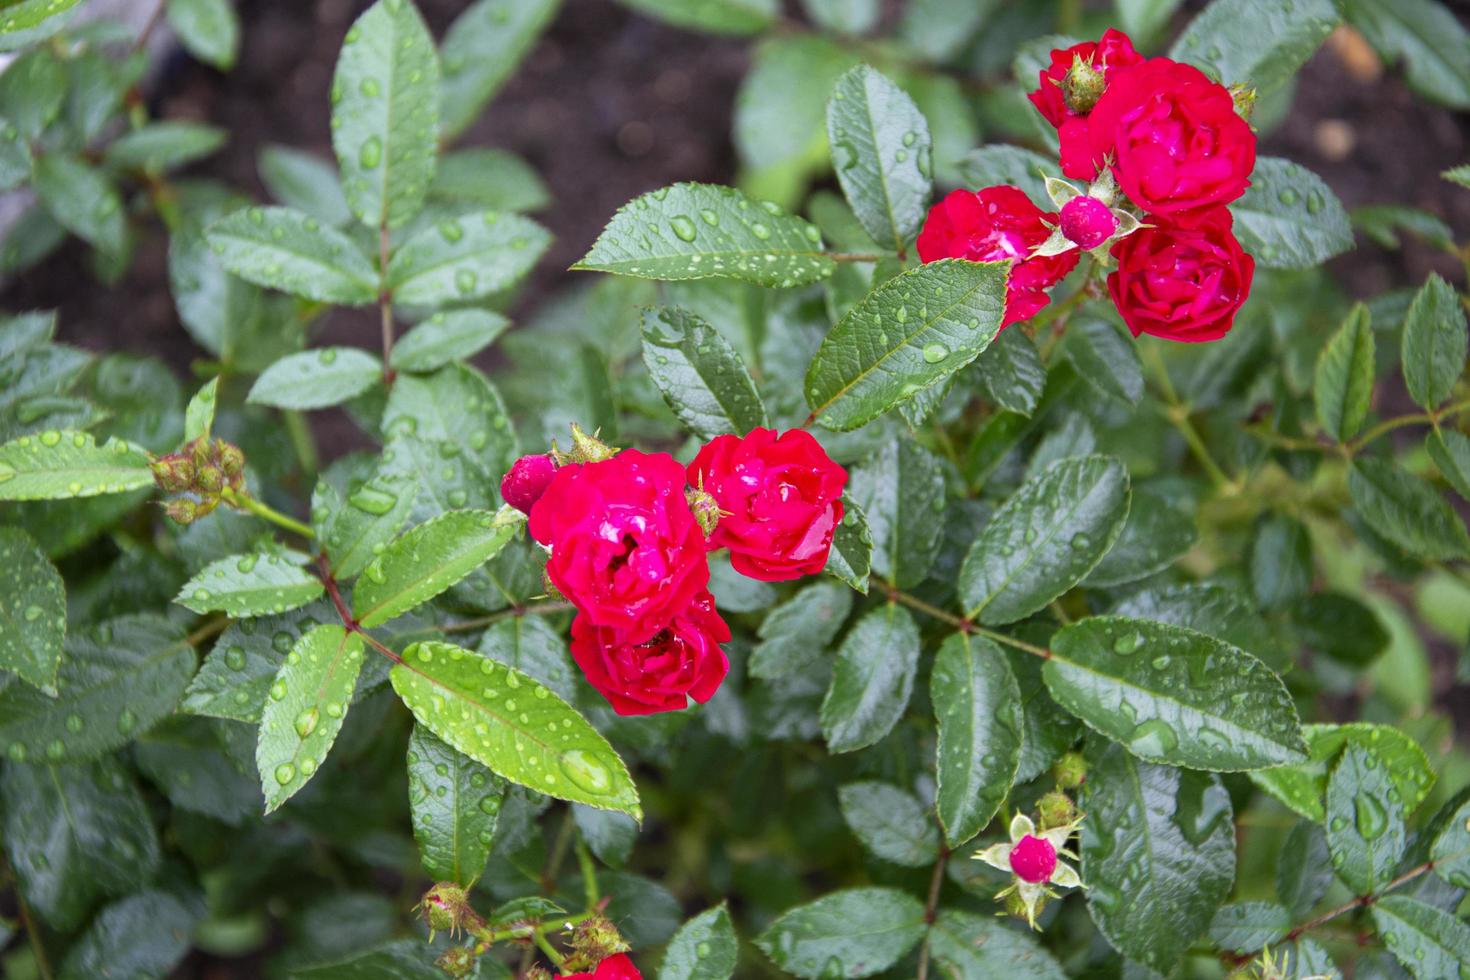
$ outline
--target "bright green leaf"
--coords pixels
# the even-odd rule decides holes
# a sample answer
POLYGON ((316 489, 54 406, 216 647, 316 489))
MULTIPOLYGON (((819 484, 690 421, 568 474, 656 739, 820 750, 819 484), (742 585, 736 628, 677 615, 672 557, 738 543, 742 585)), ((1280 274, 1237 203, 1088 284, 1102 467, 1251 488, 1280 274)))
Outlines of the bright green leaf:
POLYGON ((233 68, 237 57, 240 29, 237 15, 231 0, 166 0, 168 21, 184 47, 197 58, 222 70, 233 68))
POLYGON ((1367 415, 1373 393, 1375 345, 1368 308, 1359 302, 1353 309, 1322 351, 1317 361, 1313 390, 1318 420, 1328 435, 1338 442, 1349 440, 1359 431, 1367 415))
MULTIPOLYGON (((1300 269, 1313 267, 1353 247, 1353 237, 1347 213, 1334 193, 1317 175, 1290 161, 1273 157, 1258 157, 1249 188, 1241 199, 1230 207, 1235 216, 1234 231, 1240 242, 1262 267, 1300 269)), ((1268 0, 1279 5, 1285 0, 1268 0)))
POLYGON ((450 881, 467 888, 479 878, 486 865, 505 792, 505 783, 482 764, 447 745, 425 727, 416 725, 409 740, 408 757, 409 798, 414 832, 425 872, 436 881, 450 881))
POLYGON ((366 567, 353 596, 354 615, 362 625, 369 627, 384 623, 412 609, 446 590, 499 552, 517 532, 520 522, 485 511, 452 511, 409 530, 393 542, 366 567))
POLYGON ((1455 289, 1437 275, 1432 275, 1416 295, 1405 318, 1402 339, 1401 367, 1409 394, 1421 407, 1432 410, 1447 399, 1466 366, 1468 336, 1466 315, 1455 289))
POLYGON ((186 408, 184 442, 186 444, 198 439, 210 437, 215 414, 219 378, 217 375, 201 388, 191 399, 186 408))
POLYGON ((509 321, 499 314, 487 310, 463 309, 437 313, 417 325, 395 343, 389 360, 396 370, 422 373, 436 370, 454 361, 469 359, 489 345, 509 326, 509 321))
POLYGON ((298 410, 326 408, 350 400, 366 391, 382 379, 383 367, 377 357, 358 348, 344 347, 327 347, 289 355, 275 362, 258 377, 246 399, 251 403, 298 410))
POLYGON ((412 306, 435 306, 452 301, 464 301, 480 298, 509 288, 525 276, 550 243, 550 235, 538 223, 519 215, 486 211, 445 219, 411 237, 392 255, 386 276, 395 302, 412 306))
POLYGON ((904 956, 922 938, 926 930, 923 906, 917 899, 898 889, 869 887, 840 890, 781 914, 755 942, 778 967, 799 977, 840 976, 866 976, 883 971, 904 956))
POLYGON ((443 70, 439 109, 441 136, 447 140, 459 135, 477 118, 485 106, 514 71, 556 13, 560 0, 478 0, 463 11, 450 26, 440 52, 443 70))
POLYGON ((0 670, 10 671, 37 688, 55 688, 66 632, 66 591, 60 575, 26 532, 20 528, 0 527, 0 589, 10 602, 0 602, 0 670))
POLYGON ((765 408, 741 358, 719 332, 694 313, 678 308, 652 307, 645 310, 642 318, 643 360, 652 379, 680 421, 697 436, 707 441, 725 433, 742 437, 754 429, 770 426, 765 408))
POLYGON ((936 811, 950 848, 958 847, 973 837, 991 821, 1010 792, 1019 767, 1023 741, 1023 717, 1021 693, 1004 653, 990 640, 957 633, 946 639, 934 659, 929 690, 938 728, 936 755, 936 811))
POLYGON ((339 226, 347 223, 352 217, 336 169, 324 159, 312 153, 286 146, 271 144, 261 149, 256 166, 262 182, 279 203, 310 215, 330 225, 339 226))
POLYGON ((1319 824, 1325 821, 1324 794, 1328 786, 1329 767, 1346 746, 1352 746, 1369 751, 1386 765, 1395 790, 1407 813, 1411 813, 1428 794, 1435 780, 1435 774, 1424 752, 1412 738, 1391 726, 1358 722, 1337 725, 1313 724, 1303 726, 1303 734, 1308 746, 1309 762, 1251 773, 1253 783, 1302 816, 1319 824))
POLYGON ((325 303, 361 305, 377 302, 377 273, 371 262, 345 234, 323 225, 316 218, 288 208, 275 207, 265 208, 254 207, 226 216, 207 230, 207 239, 216 256, 228 271, 253 283, 325 303))
POLYGON ((227 133, 222 129, 197 123, 167 120, 150 124, 123 135, 108 146, 104 161, 111 167, 137 169, 147 171, 163 171, 177 168, 213 154, 226 142, 227 133))
POLYGON ((306 604, 323 593, 322 581, 298 564, 273 554, 249 553, 228 556, 215 560, 184 584, 174 601, 198 613, 220 611, 236 618, 281 613, 306 604))

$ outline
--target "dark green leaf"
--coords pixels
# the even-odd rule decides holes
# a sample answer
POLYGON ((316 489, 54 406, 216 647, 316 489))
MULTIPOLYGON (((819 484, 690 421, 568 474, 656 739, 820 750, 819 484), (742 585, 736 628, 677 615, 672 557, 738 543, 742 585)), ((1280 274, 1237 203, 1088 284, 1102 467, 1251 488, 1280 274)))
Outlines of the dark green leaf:
POLYGON ((1432 410, 1449 397, 1454 385, 1465 369, 1468 343, 1466 315, 1454 288, 1437 275, 1432 275, 1416 295, 1405 319, 1402 340, 1401 364, 1406 385, 1410 395, 1421 407, 1432 410))
POLYGON ((1323 349, 1316 363, 1314 390, 1317 417, 1325 432, 1338 443, 1348 440, 1359 432, 1370 406, 1375 378, 1374 361, 1375 345, 1368 308, 1359 302, 1323 349))
POLYGON ((720 34, 752 34, 771 24, 779 14, 777 0, 620 0, 626 6, 680 27, 720 34))
POLYGON ((186 444, 200 438, 206 438, 210 436, 214 420, 219 379, 218 375, 200 389, 191 399, 186 409, 185 420, 185 430, 183 440, 186 444))
POLYGON ((1371 916, 1379 934, 1395 957, 1416 980, 1430 980, 1463 976, 1470 959, 1470 926, 1453 915, 1407 896, 1391 895, 1371 905, 1371 916))
POLYGON ((235 617, 244 617, 283 613, 312 601, 323 593, 322 581, 298 564, 274 554, 253 553, 227 556, 210 563, 183 586, 174 601, 198 613, 221 611, 235 617))
POLYGON ((990 640, 958 633, 947 638, 936 655, 929 684, 938 730, 936 754, 936 810, 950 848, 958 847, 979 833, 993 818, 1010 791, 1020 763, 1023 739, 1022 696, 1004 653, 990 640))
POLYGON ((831 684, 820 710, 822 728, 829 750, 835 753, 854 751, 874 744, 886 736, 903 714, 912 690, 920 647, 917 627, 907 609, 891 604, 871 610, 849 631, 838 651, 831 684))
POLYGON ((423 486, 417 510, 432 516, 452 508, 494 506, 499 481, 519 454, 516 437, 499 394, 482 373, 462 363, 453 363, 429 375, 406 375, 396 378, 383 417, 382 430, 390 436, 413 436, 402 455, 395 451, 394 472, 415 468, 423 486), (465 471, 462 479, 444 475, 451 465, 465 471), (427 456, 413 451, 413 443, 428 450, 427 456))
POLYGON ((819 658, 847 618, 853 604, 852 590, 838 583, 820 580, 805 587, 767 615, 759 630, 760 643, 754 648, 748 662, 748 670, 752 676, 767 680, 775 679, 805 667, 819 658))
POLYGON ((9 604, 0 601, 0 669, 14 673, 36 688, 55 688, 66 632, 66 594, 63 579, 26 532, 20 528, 0 527, 0 590, 9 598, 9 604))
POLYGON ((932 183, 932 146, 927 121, 909 96, 891 80, 867 65, 856 66, 838 81, 826 110, 826 124, 837 178, 854 213, 870 237, 885 250, 902 254, 916 235, 925 216, 932 183))
POLYGON ((869 33, 876 26, 881 12, 879 0, 803 0, 802 6, 807 15, 819 26, 835 33, 853 36, 869 33))
POLYGON ((1062 980, 1066 975, 1051 954, 1025 933, 1009 927, 996 917, 957 910, 940 910, 928 936, 930 955, 941 976, 955 980, 978 978, 1004 977, 1008 980, 1062 980))
POLYGON ((67 94, 67 74, 64 65, 51 48, 41 46, 21 54, 8 64, 0 78, 0 116, 15 126, 19 136, 26 141, 35 140, 59 115, 67 94))
POLYGON ((431 307, 450 302, 477 299, 509 288, 525 276, 550 244, 550 234, 536 222, 517 214, 483 211, 445 219, 413 236, 393 253, 386 275, 396 304, 431 307))
POLYGON ((839 787, 838 798, 844 820, 868 851, 886 861, 909 867, 932 866, 938 852, 939 835, 925 808, 912 794, 890 784, 876 781, 863 781, 839 787))
POLYGON ((1204 934, 1231 889, 1235 874, 1234 827, 1230 797, 1217 776, 1144 763, 1114 744, 1092 762, 1080 804, 1087 815, 1081 826, 1081 877, 1090 886, 1087 895, 1092 918, 1113 948, 1166 974, 1196 939, 1204 934))
POLYGON ((203 914, 203 905, 186 903, 173 893, 149 888, 110 904, 97 915, 86 932, 71 948, 62 964, 59 976, 64 980, 84 980, 96 977, 161 977, 169 975, 190 949, 192 929, 203 914))
POLYGON ((1170 52, 1172 58, 1193 64, 1226 85, 1245 84, 1267 94, 1290 81, 1341 20, 1331 0, 1214 0, 1182 32, 1170 52))
POLYGON ((570 703, 575 701, 577 688, 575 672, 567 650, 564 630, 550 625, 544 616, 513 616, 490 625, 482 635, 477 649, 479 653, 531 676, 570 703))
POLYGON ((1396 205, 1367 205, 1353 208, 1350 212, 1350 219, 1355 228, 1375 243, 1385 248, 1395 250, 1402 247, 1399 230, 1408 231, 1434 247, 1454 250, 1454 232, 1441 218, 1421 209, 1396 205))
POLYGON ((436 953, 420 936, 393 941, 366 951, 354 951, 333 961, 292 970, 292 976, 298 980, 442 980, 445 975, 434 963, 436 953))
POLYGON ((1294 825, 1284 840, 1276 867, 1275 880, 1276 894, 1295 919, 1305 917, 1323 897, 1334 880, 1329 851, 1324 830, 1319 824, 1304 821, 1294 825))
POLYGON ((819 281, 831 275, 835 263, 825 255, 817 228, 774 204, 757 202, 734 188, 691 183, 680 183, 638 197, 618 210, 589 251, 573 268, 664 280, 732 278, 767 286, 789 287, 819 281))
POLYGON ((325 512, 325 517, 315 520, 319 539, 327 554, 335 577, 345 579, 356 577, 388 543, 408 519, 419 490, 419 482, 411 475, 384 471, 381 463, 363 480, 350 482, 345 491, 346 499, 342 500, 342 493, 325 481, 319 481, 312 505, 313 515, 325 512))
POLYGON ((181 627, 150 613, 115 618, 87 632, 69 637, 57 680, 58 695, 54 699, 27 685, 11 684, 0 690, 0 741, 10 759, 17 761, 71 761, 94 758, 122 746, 174 709, 197 664, 181 627))
POLYGON ((325 303, 360 305, 378 301, 377 271, 355 243, 343 233, 322 225, 318 219, 286 207, 253 208, 234 213, 211 225, 206 235, 215 254, 228 271, 253 283, 325 303))
POLYGON ((117 189, 107 177, 78 158, 62 153, 46 153, 36 159, 33 168, 33 186, 40 201, 60 224, 101 251, 115 256, 123 254, 127 247, 128 230, 121 198, 117 189))
POLYGON ((1433 839, 1430 854, 1435 863, 1434 871, 1445 881, 1458 888, 1470 888, 1470 798, 1463 792, 1452 799, 1436 817, 1428 829, 1432 831, 1438 826, 1438 833, 1433 839))
POLYGON ((434 371, 454 361, 469 359, 489 345, 509 326, 509 321, 499 314, 485 310, 463 309, 435 314, 416 326, 395 343, 390 360, 396 370, 414 372, 434 371))
POLYGON ((179 709, 192 714, 251 723, 258 722, 268 691, 285 657, 303 633, 320 622, 337 621, 336 612, 324 601, 278 616, 238 620, 230 625, 211 649, 199 671, 190 683, 179 709))
POLYGON ((725 433, 743 436, 754 429, 769 426, 765 408, 741 358, 719 332, 695 314, 683 309, 663 307, 645 309, 642 320, 643 360, 652 379, 676 415, 693 434, 707 441, 725 433))
POLYGON ((403 652, 403 663, 391 668, 392 685, 418 720, 446 742, 510 781, 554 797, 624 812, 641 819, 637 790, 622 761, 604 738, 569 705, 528 675, 451 644, 430 642, 414 644, 403 652))
POLYGON ((904 589, 923 582, 933 564, 940 546, 945 495, 944 472, 939 458, 908 438, 889 441, 873 458, 852 470, 848 491, 865 516, 873 545, 872 572, 904 589))
POLYGON ((657 980, 729 980, 734 974, 738 958, 738 940, 728 912, 723 904, 704 912, 685 923, 670 941, 657 980))
POLYGON ((632 817, 622 813, 591 807, 581 804, 572 804, 572 809, 579 834, 598 859, 611 867, 620 868, 626 863, 637 837, 639 827, 632 817))
POLYGON ((1262 608, 1271 609, 1289 604, 1303 597, 1310 589, 1313 577, 1313 566, 1310 536, 1306 527, 1300 521, 1282 514, 1270 514, 1258 525, 1251 549, 1250 558, 1251 585, 1257 602, 1262 608))
POLYGON ((1426 438, 1426 450, 1441 474, 1462 498, 1470 501, 1470 437, 1453 429, 1443 428, 1436 432, 1431 432, 1426 438))
POLYGON ((253 766, 254 732, 246 724, 183 716, 167 719, 133 745, 133 755, 139 770, 178 808, 203 814, 235 827, 260 814, 264 803, 253 766))
POLYGON ((842 523, 835 529, 830 553, 825 571, 860 592, 866 594, 871 567, 873 544, 864 513, 849 498, 844 498, 844 515, 842 523))
POLYGON ((826 427, 842 430, 857 428, 965 367, 987 348, 998 331, 1004 307, 1004 285, 1010 264, 946 259, 909 270, 879 286, 841 320, 825 338, 805 376, 805 393, 815 419, 826 427))
POLYGON ((339 226, 347 223, 352 217, 335 168, 315 154, 285 146, 271 144, 260 150, 257 167, 262 182, 279 203, 311 215, 330 225, 339 226))
POLYGON ((1405 848, 1404 808, 1399 798, 1393 773, 1385 762, 1371 750, 1348 743, 1328 777, 1325 799, 1325 818, 1328 843, 1336 873, 1357 895, 1371 894, 1391 880, 1405 848))
POLYGON ((514 71, 556 12, 560 0, 479 0, 465 9, 448 29, 440 54, 443 66, 442 89, 439 110, 442 138, 448 140, 460 134, 473 122, 496 92, 514 71))
POLYGON ((550 191, 535 170, 521 158, 503 150, 484 148, 470 148, 443 155, 440 159, 430 194, 433 199, 477 205, 497 211, 532 212, 546 208, 551 202, 550 191))
POLYGON ((1239 954, 1248 954, 1276 944, 1293 926, 1291 911, 1279 904, 1265 901, 1250 901, 1224 905, 1216 913, 1209 930, 1210 937, 1220 948, 1239 954))
POLYGON ((1388 646, 1390 638, 1379 618, 1368 606, 1346 594, 1330 592, 1308 595, 1293 605, 1290 610, 1293 628, 1302 644, 1352 667, 1364 668, 1381 655, 1388 646))
POLYGON ((105 157, 106 164, 116 168, 133 168, 148 171, 162 171, 176 168, 211 155, 225 143, 227 136, 225 131, 212 126, 182 121, 161 121, 127 133, 109 145, 105 157))
POLYGON ((1359 458, 1354 462, 1348 482, 1354 508, 1371 529, 1412 555, 1433 560, 1445 560, 1470 556, 1470 536, 1463 521, 1431 485, 1408 471, 1382 460, 1371 458, 1359 458))
POLYGON ((256 751, 256 762, 268 813, 280 807, 312 778, 332 747, 351 703, 363 660, 364 643, 360 635, 335 625, 322 625, 307 631, 291 649, 275 678, 263 707, 256 751))
POLYGON ((505 783, 484 766, 447 745, 425 727, 416 725, 409 740, 408 757, 409 796, 414 833, 425 872, 436 881, 450 881, 467 888, 479 878, 485 867, 506 788, 505 783))
POLYGON ((1105 395, 1120 399, 1130 405, 1137 404, 1144 391, 1142 368, 1135 344, 1109 321, 1100 317, 1085 317, 1068 324, 1063 343, 1063 353, 1073 364, 1079 377, 1105 395))
POLYGON ((1061 177, 1057 159, 1020 147, 1005 145, 989 145, 971 152, 958 165, 969 186, 980 187, 999 185, 1014 185, 1026 192, 1034 203, 1048 212, 1055 207, 1046 191, 1044 176, 1061 177))
POLYGON ((1215 771, 1260 769, 1301 761, 1306 750, 1294 704, 1279 677, 1250 654, 1205 634, 1161 623, 1117 617, 1089 617, 1061 630, 1053 637, 1043 676, 1055 700, 1096 730, 1126 746, 1134 754, 1151 761, 1215 771))
POLYGON ((1046 371, 1035 346, 1024 332, 1004 330, 1000 333, 978 360, 976 374, 982 390, 988 399, 1004 410, 1029 417, 1036 409, 1045 387, 1046 371))
POLYGON ((367 566, 353 596, 353 612, 360 624, 370 627, 387 622, 443 592, 499 552, 517 532, 521 522, 484 511, 452 511, 409 530, 393 542, 367 566))
POLYGON ((235 65, 239 43, 239 22, 232 3, 228 0, 166 0, 168 21, 184 47, 197 58, 222 70, 228 70, 235 65))
POLYGON ((1431 0, 1338 0, 1343 17, 1363 34, 1386 60, 1403 62, 1409 84, 1415 91, 1429 99, 1462 110, 1470 107, 1470 38, 1461 22, 1444 6, 1431 0))
MULTIPOLYGON (((1246 250, 1253 254, 1260 265, 1267 268, 1303 269, 1318 265, 1353 246, 1353 237, 1347 213, 1334 193, 1317 175, 1290 161, 1272 157, 1259 157, 1251 177, 1251 185, 1242 198, 1230 207, 1235 216, 1234 232, 1246 250)), ((1265 0, 1280 7, 1286 0, 1265 0)))
POLYGON ((1424 752, 1413 739, 1391 726, 1365 723, 1348 723, 1339 725, 1315 724, 1303 726, 1303 734, 1308 746, 1309 762, 1252 773, 1251 778, 1259 787, 1302 816, 1319 823, 1325 822, 1324 793, 1328 785, 1328 768, 1347 745, 1368 751, 1386 763, 1397 794, 1408 814, 1426 797, 1434 782, 1435 774, 1424 752))
POLYGON ((1060 460, 1029 480, 996 511, 971 548, 959 573, 959 595, 968 615, 990 626, 1014 622, 1040 609, 1081 581, 1099 562, 1121 534, 1129 509, 1129 476, 1121 461, 1103 455, 1060 460))
POLYGON ((1194 545, 1198 537, 1195 515, 1174 501, 1145 487, 1133 488, 1127 519, 1116 542, 1082 582, 1089 587, 1114 587, 1146 578, 1166 569, 1194 545))
POLYGON ((923 905, 907 893, 891 888, 853 888, 830 893, 816 901, 787 911, 756 939, 756 943, 777 966, 799 977, 840 976, 868 976, 890 967, 919 942, 926 930, 923 905))
POLYGON ((419 211, 433 176, 437 155, 439 104, 439 64, 433 40, 414 3, 401 0, 380 0, 359 17, 346 34, 333 78, 332 141, 341 168, 343 188, 353 213, 370 228, 398 227, 419 211))

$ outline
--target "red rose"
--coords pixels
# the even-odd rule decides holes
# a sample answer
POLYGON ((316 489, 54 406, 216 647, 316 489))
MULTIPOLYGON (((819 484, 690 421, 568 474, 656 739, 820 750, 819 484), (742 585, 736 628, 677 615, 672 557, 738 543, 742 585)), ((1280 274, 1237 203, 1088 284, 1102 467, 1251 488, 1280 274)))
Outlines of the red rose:
POLYGON ((554 477, 555 464, 549 455, 527 455, 518 458, 502 480, 500 487, 502 497, 506 503, 528 515, 554 477))
POLYGON ((1042 212, 1020 188, 1002 185, 975 191, 955 190, 931 208, 916 243, 920 259, 926 263, 945 258, 961 258, 973 261, 1013 260, 1002 327, 1030 318, 1050 301, 1045 291, 1057 283, 1077 265, 1079 255, 1075 250, 1055 256, 1027 258, 1035 247, 1046 241, 1058 219, 1057 213, 1042 212))
POLYGON ((1256 137, 1237 112, 1230 92, 1194 67, 1157 57, 1113 75, 1088 120, 1088 135, 1094 163, 1109 158, 1120 188, 1139 207, 1158 216, 1232 202, 1245 192, 1255 161, 1256 137))
POLYGON ((1120 70, 1140 63, 1145 59, 1136 52, 1127 34, 1109 28, 1098 42, 1083 42, 1064 49, 1053 49, 1050 54, 1050 65, 1039 73, 1039 86, 1027 98, 1058 131, 1061 147, 1061 167, 1066 176, 1081 180, 1090 180, 1097 174, 1088 139, 1088 113, 1069 106, 1065 90, 1068 75, 1077 59, 1101 71, 1104 84, 1120 70))
POLYGON ((712 495, 722 514, 708 542, 710 549, 728 548, 735 571, 763 581, 782 581, 820 572, 826 564, 835 529, 843 518, 843 505, 840 498, 848 477, 844 468, 833 462, 815 439, 804 430, 791 430, 779 435, 773 430, 756 428, 743 438, 722 435, 704 445, 688 468, 688 483, 712 495))
POLYGON ((713 597, 706 591, 700 595, 664 629, 645 642, 628 642, 618 630, 591 625, 585 616, 577 615, 571 629, 571 653, 590 684, 601 693, 619 715, 641 715, 686 709, 688 697, 702 704, 714 695, 728 671, 728 660, 718 644, 730 641, 731 632, 716 610, 713 597))
POLYGON ((562 466, 530 512, 529 529, 533 539, 552 548, 546 569, 550 579, 592 625, 620 630, 631 643, 645 640, 659 632, 704 589, 709 579, 705 537, 686 500, 683 468, 670 455, 625 450, 613 458, 596 462, 562 466))
POLYGON ((1117 242, 1110 251, 1119 266, 1107 279, 1111 296, 1132 334, 1146 333, 1178 341, 1205 341, 1219 339, 1230 330, 1236 312, 1248 296, 1255 264, 1231 232, 1232 216, 1224 206, 1172 221, 1149 217, 1144 227, 1117 242))
POLYGON ((566 975, 560 980, 642 980, 642 976, 627 954, 618 954, 602 960, 594 971, 566 975))

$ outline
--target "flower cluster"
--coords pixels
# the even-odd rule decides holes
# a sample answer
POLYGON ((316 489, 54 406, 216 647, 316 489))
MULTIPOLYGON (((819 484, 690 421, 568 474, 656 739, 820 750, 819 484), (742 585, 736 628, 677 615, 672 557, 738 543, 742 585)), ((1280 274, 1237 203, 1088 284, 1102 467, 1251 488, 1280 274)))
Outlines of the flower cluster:
POLYGON ((702 704, 715 694, 729 667, 720 645, 732 638, 709 590, 708 551, 728 548, 734 570, 762 581, 781 581, 819 572, 826 564, 834 533, 843 516, 841 497, 847 476, 808 432, 756 429, 743 437, 723 435, 706 444, 687 468, 668 454, 612 449, 574 429, 572 452, 519 459, 501 483, 504 499, 529 515, 529 534, 548 550, 547 579, 578 610, 571 629, 571 654, 587 679, 621 715, 647 714, 686 708, 689 697, 702 704))
POLYGON ((1085 190, 1058 178, 1046 182, 1058 212, 1043 212, 1016 186, 953 191, 932 208, 916 244, 921 259, 1012 260, 1003 326, 1030 318, 1048 303, 1047 291, 1074 269, 1083 250, 1116 267, 1108 276, 1108 292, 1130 330, 1182 341, 1206 341, 1223 337, 1249 293, 1255 262, 1235 238, 1227 205, 1245 193, 1255 161, 1255 135, 1238 108, 1236 95, 1192 66, 1161 57, 1144 59, 1124 33, 1109 29, 1100 40, 1053 51, 1029 100, 1057 130, 1061 171, 1072 180, 1089 182, 1085 190))

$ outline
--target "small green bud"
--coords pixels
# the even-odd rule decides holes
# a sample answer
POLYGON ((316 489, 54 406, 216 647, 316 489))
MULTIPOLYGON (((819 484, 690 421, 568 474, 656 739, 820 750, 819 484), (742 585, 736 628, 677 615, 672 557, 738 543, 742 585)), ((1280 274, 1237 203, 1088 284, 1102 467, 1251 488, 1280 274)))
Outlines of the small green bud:
POLYGON ((1063 755, 1054 766, 1054 772, 1058 786, 1061 790, 1068 791, 1076 790, 1085 783, 1087 772, 1087 763, 1080 752, 1068 752, 1063 755))
POLYGON ((589 436, 575 422, 571 426, 572 438, 572 447, 570 452, 562 453, 553 446, 552 454, 559 464, 598 462, 613 458, 617 454, 617 450, 596 439, 596 434, 589 436))
POLYGON ((1039 819, 1039 828, 1044 831, 1066 826, 1074 822, 1078 816, 1077 808, 1071 799, 1064 793, 1055 791, 1045 794, 1038 802, 1037 807, 1039 819))
POLYGON ((703 489, 686 488, 686 498, 690 508, 699 523, 707 539, 712 534, 720 519, 724 515, 714 497, 703 489))
POLYGON ((226 476, 231 478, 239 476, 243 471, 245 461, 243 452, 236 446, 227 442, 216 441, 219 466, 226 476))
POLYGON ((625 942, 616 928, 605 916, 598 914, 584 920, 575 927, 570 943, 576 960, 587 965, 589 969, 610 956, 629 951, 631 947, 625 942))
POLYGON ((477 957, 471 948, 459 946, 450 946, 435 962, 441 971, 455 980, 461 980, 473 974, 475 970, 477 957))
POLYGON ((181 525, 189 525, 200 516, 198 505, 194 501, 186 499, 177 499, 169 502, 165 505, 165 512, 169 518, 181 525))
POLYGON ((159 457, 150 464, 157 485, 164 491, 170 493, 182 492, 190 488, 194 481, 195 469, 190 459, 181 454, 171 454, 159 457))
POLYGON ((474 931, 483 927, 484 921, 473 909, 464 890, 451 882, 439 882, 423 895, 420 905, 424 919, 431 932, 446 931, 453 935, 465 930, 474 931))
MULTIPOLYGON (((1028 908, 1026 902, 1018 892, 1012 892, 1006 896, 1004 907, 1006 914, 1022 919, 1029 919, 1031 912, 1028 908)), ((1038 899, 1034 911, 1034 915, 1039 915, 1045 904, 1045 897, 1038 899)))
POLYGON ((202 493, 216 494, 224 488, 224 474, 218 466, 208 465, 199 468, 195 477, 195 485, 202 493))
POLYGON ((1230 87, 1230 91, 1233 98, 1236 111, 1244 120, 1249 121, 1257 98, 1257 90, 1253 87, 1238 83, 1230 87))
POLYGON ((1084 115, 1090 113, 1102 95, 1105 88, 1105 72, 1079 56, 1074 56, 1074 60, 1062 84, 1063 97, 1068 108, 1075 114, 1084 115))

